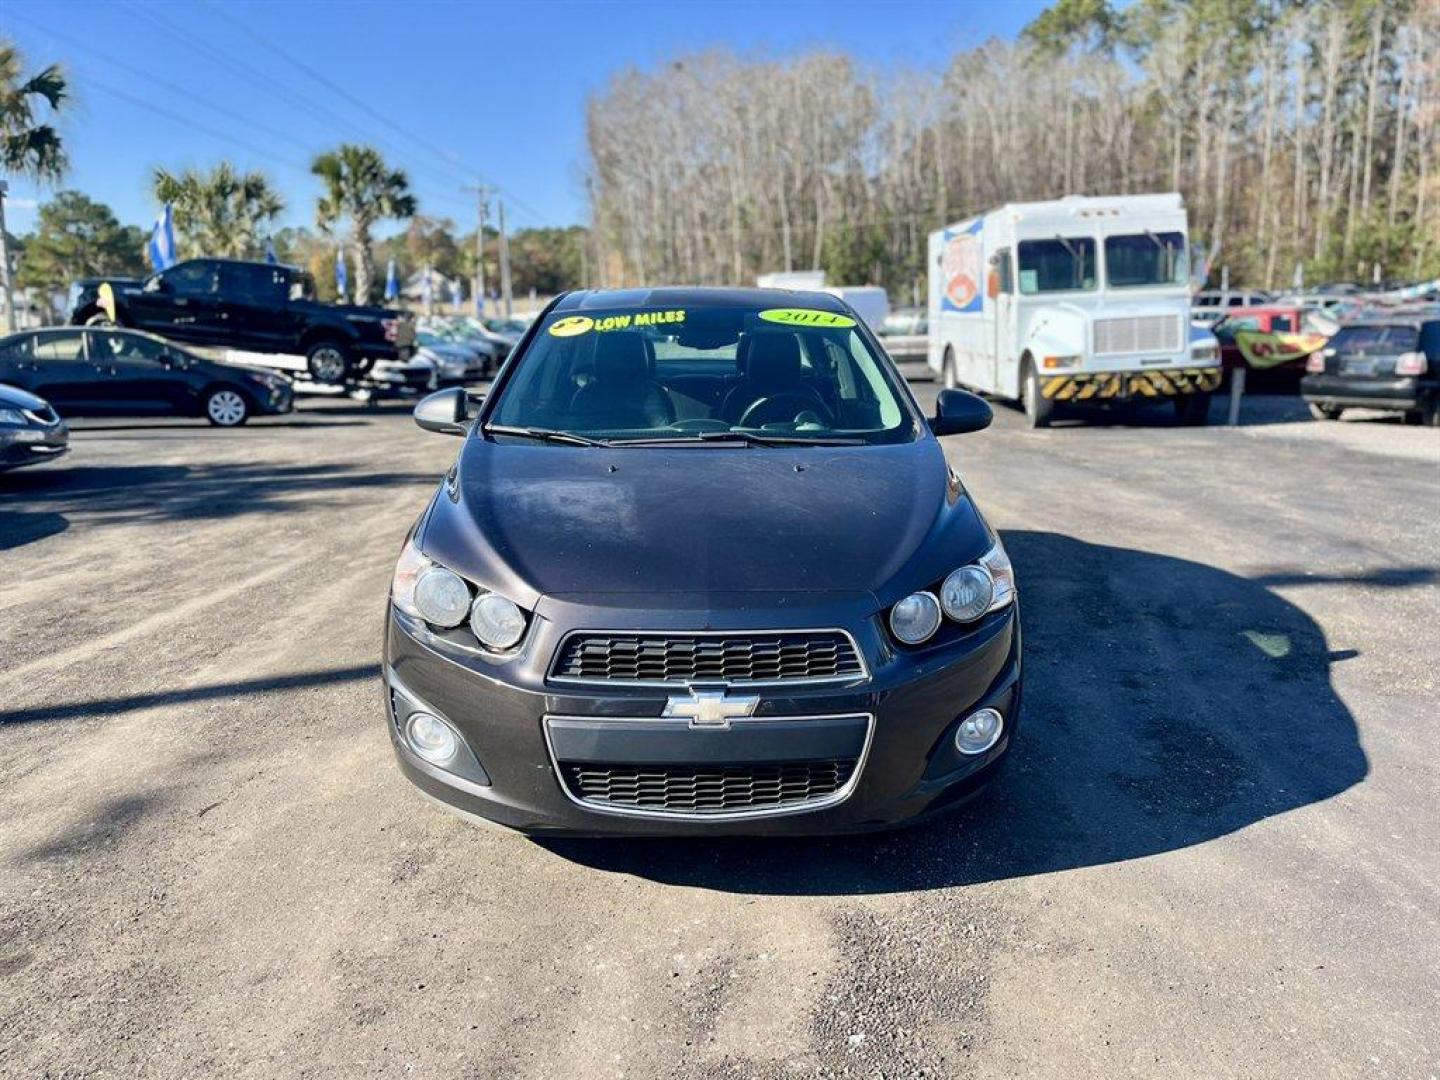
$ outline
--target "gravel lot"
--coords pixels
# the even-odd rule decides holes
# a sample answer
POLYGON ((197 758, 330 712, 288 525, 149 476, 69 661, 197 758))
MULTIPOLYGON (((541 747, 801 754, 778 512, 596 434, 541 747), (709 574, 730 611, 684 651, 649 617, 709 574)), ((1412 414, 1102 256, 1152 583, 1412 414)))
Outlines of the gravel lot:
POLYGON ((1311 424, 1285 399, 1254 399, 1244 429, 1175 429, 1163 415, 1030 432, 1003 406, 991 431, 948 441, 969 486, 1006 539, 1020 574, 1028 661, 1025 725, 1009 770, 986 799, 943 821, 891 836, 799 842, 537 842, 455 820, 422 800, 392 764, 376 679, 384 593, 400 540, 459 444, 415 429, 405 408, 308 404, 296 416, 224 432, 193 423, 79 422, 71 457, 53 468, 0 475, 0 1073, 7 1077, 999 1076, 1435 1077, 1440 1063, 1440 432, 1374 420, 1311 424))

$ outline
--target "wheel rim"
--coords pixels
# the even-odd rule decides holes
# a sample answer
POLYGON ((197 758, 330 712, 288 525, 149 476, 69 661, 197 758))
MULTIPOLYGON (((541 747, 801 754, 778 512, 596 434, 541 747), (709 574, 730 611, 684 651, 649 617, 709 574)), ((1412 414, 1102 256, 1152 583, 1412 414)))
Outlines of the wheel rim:
POLYGON ((246 409, 245 402, 237 392, 229 390, 220 390, 211 395, 207 403, 207 415, 217 424, 223 426, 232 426, 244 419, 246 409))
POLYGON ((318 377, 323 379, 332 380, 342 377, 344 373, 344 357, 339 350, 331 347, 327 347, 316 350, 311 356, 311 371, 318 377))

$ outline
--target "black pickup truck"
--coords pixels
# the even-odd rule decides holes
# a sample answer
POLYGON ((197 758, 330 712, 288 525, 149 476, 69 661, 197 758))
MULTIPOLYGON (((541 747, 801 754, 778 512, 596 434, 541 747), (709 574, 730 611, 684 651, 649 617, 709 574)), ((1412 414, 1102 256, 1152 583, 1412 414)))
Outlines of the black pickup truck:
POLYGON ((339 383, 366 370, 377 360, 405 360, 414 350, 414 321, 407 313, 378 307, 328 304, 316 301, 313 278, 305 271, 286 265, 216 258, 185 260, 138 283, 131 279, 96 279, 80 283, 70 321, 78 325, 118 325, 150 331, 180 342, 259 353, 304 355, 310 375, 318 382, 339 383))

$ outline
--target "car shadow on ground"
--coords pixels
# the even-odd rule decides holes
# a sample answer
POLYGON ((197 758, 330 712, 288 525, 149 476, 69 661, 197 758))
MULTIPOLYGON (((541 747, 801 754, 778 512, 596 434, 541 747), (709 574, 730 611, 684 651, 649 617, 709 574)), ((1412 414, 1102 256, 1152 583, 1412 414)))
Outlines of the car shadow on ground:
POLYGON ((82 514, 109 524, 226 518, 240 514, 301 513, 333 497, 343 499, 358 489, 404 485, 431 488, 440 478, 429 472, 371 471, 347 463, 276 465, 257 463, 212 463, 193 465, 86 466, 7 474, 1 487, 8 502, 0 511, 0 551, 13 549, 68 529, 70 514, 82 514))
POLYGON ((804 839, 544 840, 543 846, 576 863, 662 882, 743 893, 837 895, 934 889, 1130 860, 1205 843, 1272 817, 1333 797, 1363 780, 1368 770, 1354 720, 1331 686, 1329 666, 1355 652, 1332 652, 1316 622, 1264 584, 1197 562, 1040 532, 1016 531, 1003 535, 1021 582, 1026 687, 1022 723, 1006 769, 980 799, 946 816, 905 831, 867 836, 804 839))

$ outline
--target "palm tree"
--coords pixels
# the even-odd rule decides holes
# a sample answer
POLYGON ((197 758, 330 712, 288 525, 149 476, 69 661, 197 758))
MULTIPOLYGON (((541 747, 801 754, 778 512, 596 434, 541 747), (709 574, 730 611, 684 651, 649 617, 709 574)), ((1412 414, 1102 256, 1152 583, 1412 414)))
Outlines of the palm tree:
POLYGON ((260 254, 264 234, 286 205, 263 172, 239 173, 229 162, 222 162, 208 173, 188 169, 178 174, 157 167, 152 178, 152 192, 159 202, 172 204, 178 246, 183 256, 249 257, 260 254))
MULTIPOLYGON (((67 170, 68 162, 59 134, 51 124, 38 122, 35 111, 42 100, 52 114, 58 112, 69 93, 62 68, 53 64, 28 78, 24 77, 24 58, 12 42, 0 41, 0 172, 25 176, 40 182, 57 182, 67 170)), ((4 184, 0 181, 0 274, 2 278, 7 332, 15 331, 12 277, 4 220, 4 184)))
POLYGON ((356 303, 369 303, 373 268, 370 229, 379 219, 407 219, 416 213, 417 202, 409 190, 408 178, 402 170, 389 168, 377 150, 363 145, 343 144, 336 150, 319 155, 312 164, 312 171, 323 183, 324 191, 317 201, 317 221, 322 230, 332 233, 342 221, 348 221, 350 242, 356 268, 354 295, 356 303))

